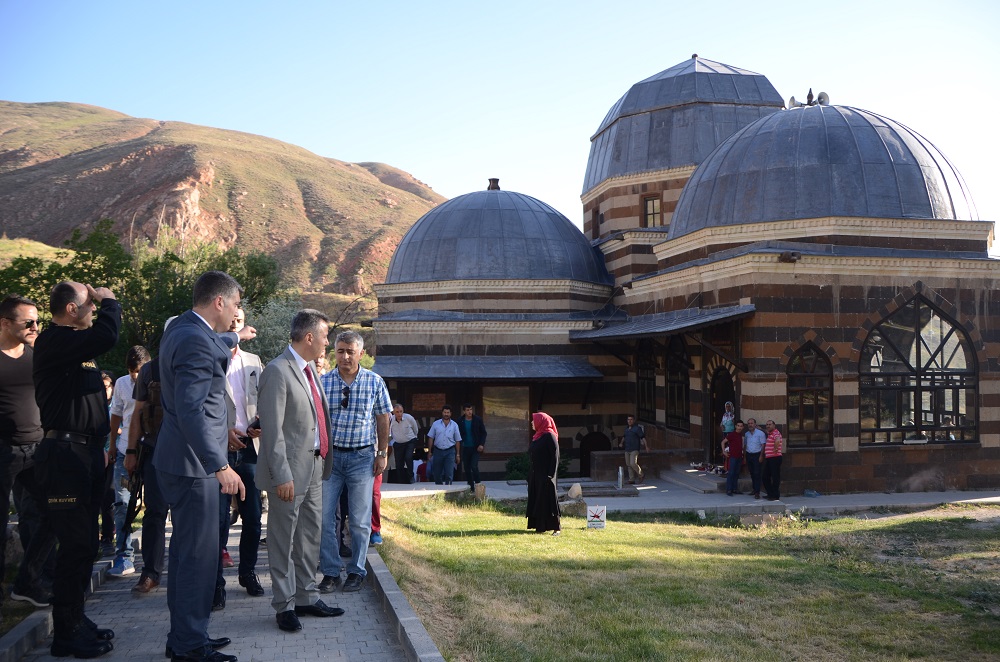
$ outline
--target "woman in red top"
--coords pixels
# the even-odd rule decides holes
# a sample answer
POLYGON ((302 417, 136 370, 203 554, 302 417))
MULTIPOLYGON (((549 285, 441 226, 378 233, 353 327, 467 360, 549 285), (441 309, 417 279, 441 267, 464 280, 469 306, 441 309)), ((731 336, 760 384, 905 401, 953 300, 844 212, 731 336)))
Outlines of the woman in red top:
POLYGON ((744 452, 743 447, 744 424, 742 420, 737 420, 734 431, 726 434, 722 442, 722 454, 729 460, 726 484, 726 495, 731 497, 735 493, 739 493, 738 486, 738 479, 742 465, 744 452))

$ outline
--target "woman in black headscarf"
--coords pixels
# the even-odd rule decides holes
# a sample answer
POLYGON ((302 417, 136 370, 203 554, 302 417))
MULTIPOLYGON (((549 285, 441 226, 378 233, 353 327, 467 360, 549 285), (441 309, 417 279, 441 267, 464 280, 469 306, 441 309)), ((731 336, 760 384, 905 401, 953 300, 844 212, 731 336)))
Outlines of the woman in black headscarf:
POLYGON ((527 508, 528 528, 540 532, 553 531, 552 535, 559 535, 561 531, 560 513, 556 489, 557 473, 559 461, 558 432, 553 419, 547 414, 539 412, 532 414, 532 428, 534 432, 529 448, 528 499, 527 508))

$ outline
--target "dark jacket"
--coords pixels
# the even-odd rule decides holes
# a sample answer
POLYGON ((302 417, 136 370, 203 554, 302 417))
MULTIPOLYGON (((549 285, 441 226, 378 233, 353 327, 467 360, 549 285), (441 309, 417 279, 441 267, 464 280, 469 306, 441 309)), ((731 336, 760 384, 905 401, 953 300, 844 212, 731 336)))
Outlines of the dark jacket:
POLYGON ((468 440, 466 430, 466 420, 464 416, 460 417, 457 421, 462 438, 462 447, 477 447, 486 444, 487 432, 482 418, 473 414, 471 429, 472 429, 472 438, 468 440))

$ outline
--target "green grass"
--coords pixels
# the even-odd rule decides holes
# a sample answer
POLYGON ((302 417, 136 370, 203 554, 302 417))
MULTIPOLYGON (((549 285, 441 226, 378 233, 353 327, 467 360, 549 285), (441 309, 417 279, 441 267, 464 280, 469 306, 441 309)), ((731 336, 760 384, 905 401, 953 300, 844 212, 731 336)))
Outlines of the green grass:
POLYGON ((17 257, 38 258, 48 262, 60 260, 65 263, 74 253, 64 248, 53 247, 40 242, 22 238, 12 239, 1 237, 0 242, 0 269, 7 266, 17 257))
POLYGON ((1000 654, 1000 508, 974 510, 951 509, 870 519, 838 519, 824 522, 782 518, 760 527, 744 527, 735 518, 700 521, 685 515, 611 515, 607 530, 587 530, 583 518, 563 517, 563 535, 557 538, 526 531, 522 505, 431 500, 384 500, 381 509, 386 540, 379 551, 443 654, 450 660, 961 660, 996 660, 1000 654))

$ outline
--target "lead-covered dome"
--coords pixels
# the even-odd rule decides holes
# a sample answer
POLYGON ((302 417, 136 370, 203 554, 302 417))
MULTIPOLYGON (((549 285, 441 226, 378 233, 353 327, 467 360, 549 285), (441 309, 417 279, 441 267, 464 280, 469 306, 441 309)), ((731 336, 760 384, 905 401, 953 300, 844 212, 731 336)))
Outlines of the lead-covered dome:
POLYGON ((633 85, 610 110, 593 137, 583 189, 584 194, 606 179, 650 171, 697 165, 717 146, 734 132, 761 117, 784 108, 783 101, 767 78, 760 74, 695 56, 633 85))
POLYGON ((979 220, 967 186, 958 171, 930 141, 900 123, 868 111, 844 106, 816 105, 774 113, 740 130, 718 147, 693 173, 680 197, 668 234, 671 239, 708 227, 823 217, 850 217, 979 220))
POLYGON ((394 253, 386 279, 387 284, 457 280, 517 280, 566 279, 603 284, 610 282, 604 263, 579 229, 552 207, 528 195, 493 188, 459 196, 440 205, 422 216, 405 235, 394 253))

